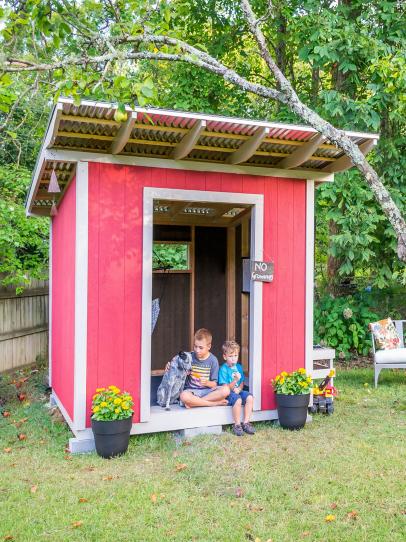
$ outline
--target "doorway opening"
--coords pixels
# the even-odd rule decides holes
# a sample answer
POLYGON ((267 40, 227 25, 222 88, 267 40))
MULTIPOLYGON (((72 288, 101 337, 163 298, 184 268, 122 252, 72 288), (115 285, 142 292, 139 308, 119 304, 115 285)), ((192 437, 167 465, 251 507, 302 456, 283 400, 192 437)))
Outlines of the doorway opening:
MULTIPOLYGON (((144 200, 144 242, 148 243, 149 253, 144 245, 144 275, 150 277, 149 288, 143 288, 143 315, 151 314, 150 323, 144 322, 142 347, 143 387, 141 395, 141 417, 148 421, 150 414, 157 409, 156 392, 163 375, 166 363, 180 350, 192 351, 194 331, 203 327, 209 329, 213 334, 212 353, 218 358, 220 366, 223 361, 221 347, 224 340, 235 339, 241 346, 240 361, 244 368, 247 386, 254 392, 260 387, 260 358, 262 335, 262 289, 259 284, 250 287, 243 275, 244 260, 262 258, 262 196, 253 195, 205 192, 196 191, 155 189, 144 189, 149 192, 149 202, 144 200), (261 320, 254 328, 251 314, 257 314, 261 320), (149 330, 149 344, 146 335, 149 330), (148 291, 150 299, 145 299, 148 291), (254 372, 257 376, 254 382, 254 372)), ((253 407, 260 405, 260 396, 253 407)))

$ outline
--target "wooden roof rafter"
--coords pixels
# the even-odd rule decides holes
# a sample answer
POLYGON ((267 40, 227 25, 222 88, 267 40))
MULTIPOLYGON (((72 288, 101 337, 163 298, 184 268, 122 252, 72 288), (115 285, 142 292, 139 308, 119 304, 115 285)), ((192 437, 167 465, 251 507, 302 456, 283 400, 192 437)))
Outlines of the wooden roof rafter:
MULTIPOLYGON (((312 179, 316 181, 331 181, 333 172, 343 171, 352 166, 351 161, 333 144, 323 139, 314 128, 305 126, 150 108, 126 108, 128 115, 124 123, 117 122, 114 117, 117 108, 116 104, 84 101, 78 106, 74 104, 72 99, 61 98, 55 106, 51 116, 27 198, 27 214, 37 209, 41 197, 50 202, 46 193, 51 171, 55 167, 62 192, 54 198, 56 203, 60 202, 74 173, 73 165, 82 160, 105 161, 115 163, 139 164, 177 169, 224 172, 312 179)), ((346 133, 365 155, 375 144, 379 135, 346 131, 346 133)))

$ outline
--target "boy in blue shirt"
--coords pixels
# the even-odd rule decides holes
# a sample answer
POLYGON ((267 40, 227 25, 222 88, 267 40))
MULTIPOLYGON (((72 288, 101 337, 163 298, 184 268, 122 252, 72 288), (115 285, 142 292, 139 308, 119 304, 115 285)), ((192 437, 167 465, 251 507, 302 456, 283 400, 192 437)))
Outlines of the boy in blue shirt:
POLYGON ((225 363, 220 367, 218 375, 218 385, 227 385, 230 389, 230 393, 227 398, 228 404, 232 406, 232 411, 234 423, 232 431, 236 436, 242 436, 244 432, 250 435, 255 434, 255 430, 249 421, 253 410, 253 396, 250 392, 244 391, 244 375, 242 366, 238 362, 240 348, 239 344, 234 341, 225 341, 222 347, 225 363), (245 404, 244 413, 244 420, 241 424, 241 406, 245 404))

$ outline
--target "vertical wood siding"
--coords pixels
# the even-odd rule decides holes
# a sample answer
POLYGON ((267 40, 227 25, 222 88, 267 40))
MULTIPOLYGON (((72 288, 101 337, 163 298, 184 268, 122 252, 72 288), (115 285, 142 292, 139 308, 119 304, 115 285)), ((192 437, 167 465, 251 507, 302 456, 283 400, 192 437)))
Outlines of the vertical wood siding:
POLYGON ((75 309, 75 235, 76 213, 76 182, 74 178, 58 210, 58 215, 53 218, 52 229, 52 387, 73 421, 74 386, 74 343, 75 309))
POLYGON ((270 380, 280 371, 305 366, 305 261, 306 181, 243 175, 211 173, 94 163, 89 163, 89 247, 87 408, 89 425, 91 398, 96 387, 114 384, 133 394, 136 404, 134 422, 139 421, 142 301, 142 255, 143 187, 153 187, 264 194, 264 260, 272 259, 275 263, 275 282, 263 284, 262 409, 274 408, 274 401, 270 380))

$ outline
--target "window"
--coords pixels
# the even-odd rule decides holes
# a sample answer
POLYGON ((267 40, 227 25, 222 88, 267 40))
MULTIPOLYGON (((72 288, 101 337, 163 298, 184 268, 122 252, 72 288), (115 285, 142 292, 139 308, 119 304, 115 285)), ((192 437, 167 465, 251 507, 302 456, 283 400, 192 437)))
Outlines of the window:
POLYGON ((191 271, 190 262, 190 248, 189 243, 181 242, 153 242, 153 271, 191 271))

